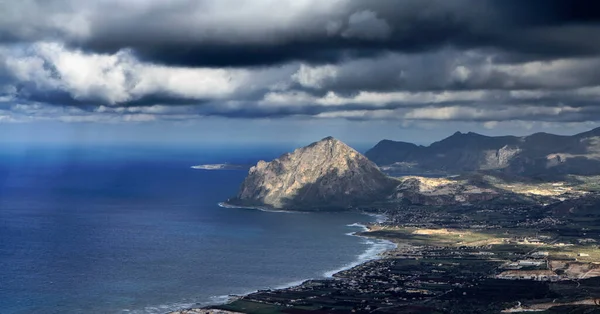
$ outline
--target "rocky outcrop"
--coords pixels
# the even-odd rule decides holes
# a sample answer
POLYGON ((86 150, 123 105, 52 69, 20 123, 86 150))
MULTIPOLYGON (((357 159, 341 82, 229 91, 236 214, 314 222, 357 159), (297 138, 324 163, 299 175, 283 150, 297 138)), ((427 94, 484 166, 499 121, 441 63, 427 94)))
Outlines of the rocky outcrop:
POLYGON ((343 209, 380 200, 385 200, 390 194, 398 182, 382 173, 375 164, 356 151, 340 141, 331 137, 328 137, 282 156, 270 162, 259 161, 257 165, 251 168, 236 197, 227 201, 228 203, 245 206, 263 206, 267 207, 297 210, 310 210, 343 209))
POLYGON ((468 182, 464 181, 451 180, 443 178, 427 178, 423 177, 409 176, 400 179, 400 183, 390 197, 391 200, 396 200, 407 201, 412 204, 427 205, 447 205, 471 203, 477 203, 491 200, 499 196, 498 192, 492 189, 477 186, 468 182))

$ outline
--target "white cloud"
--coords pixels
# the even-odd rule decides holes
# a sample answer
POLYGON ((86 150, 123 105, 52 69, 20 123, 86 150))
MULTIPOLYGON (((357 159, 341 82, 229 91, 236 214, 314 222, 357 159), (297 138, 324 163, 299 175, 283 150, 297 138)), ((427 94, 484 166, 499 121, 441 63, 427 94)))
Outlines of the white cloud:
POLYGON ((558 116, 562 114, 580 112, 581 108, 565 107, 548 107, 526 106, 515 106, 495 108, 483 107, 479 108, 475 107, 463 107, 459 106, 441 107, 426 107, 413 109, 404 114, 404 119, 429 120, 461 120, 465 121, 474 120, 492 121, 503 120, 515 120, 531 118, 533 116, 558 116))
POLYGON ((497 121, 488 121, 483 123, 484 128, 488 129, 492 129, 496 128, 499 124, 499 122, 497 121))
POLYGON ((244 69, 226 69, 169 67, 139 62, 129 51, 122 51, 112 54, 101 54, 87 53, 77 50, 70 50, 58 43, 38 43, 25 53, 14 54, 4 51, 3 55, 7 57, 6 63, 10 72, 20 82, 30 82, 42 90, 54 90, 68 92, 73 98, 83 101, 100 101, 110 105, 136 100, 144 96, 157 94, 188 99, 211 99, 232 98, 237 93, 248 93, 255 89, 263 89, 279 82, 278 77, 289 77, 291 70, 287 68, 261 69, 256 70, 244 69))
POLYGON ((498 64, 483 51, 472 51, 463 54, 453 50, 418 55, 388 54, 372 58, 349 60, 338 64, 312 65, 295 62, 269 67, 194 68, 159 65, 138 60, 130 50, 123 50, 113 53, 91 53, 69 48, 59 43, 42 42, 31 45, 0 46, 0 103, 15 103, 13 121, 25 121, 28 114, 36 119, 57 119, 62 121, 137 122, 164 119, 193 119, 205 115, 261 117, 272 114, 313 116, 319 118, 336 118, 386 120, 460 121, 473 120, 488 122, 484 127, 493 127, 495 122, 509 119, 536 120, 596 120, 600 118, 591 103, 598 100, 600 96, 600 77, 594 71, 600 63, 600 58, 561 59, 550 62, 530 62, 510 64, 498 64), (79 101, 80 108, 64 106, 59 96, 52 107, 32 95, 53 96, 54 93, 64 93, 79 101), (171 105, 169 99, 180 100, 189 105, 171 105), (508 85, 524 87, 517 90, 503 90, 508 85))
POLYGON ((270 92, 265 95, 263 100, 261 103, 267 106, 275 105, 286 106, 304 105, 313 103, 319 100, 309 94, 304 92, 291 91, 289 92, 270 92))
POLYGON ((341 105, 350 103, 361 104, 368 104, 378 106, 394 103, 403 103, 407 106, 417 106, 425 104, 449 102, 452 101, 472 101, 485 100, 487 93, 486 91, 446 91, 442 92, 360 92, 356 95, 348 97, 343 97, 331 92, 325 96, 314 101, 323 105, 341 105))
POLYGON ((328 79, 336 78, 337 74, 337 67, 332 65, 310 67, 302 63, 297 72, 292 75, 292 79, 302 85, 302 86, 314 88, 322 88, 323 83, 328 79))
POLYGON ((397 120, 399 116, 398 114, 398 110, 393 110, 383 109, 381 110, 366 110, 344 111, 338 111, 321 113, 315 116, 317 118, 325 118, 329 119, 336 118, 355 119, 374 120, 397 120))
POLYGON ((60 87, 71 94, 74 98, 83 100, 98 99, 111 104, 130 100, 131 96, 128 85, 133 82, 128 78, 136 73, 136 62, 128 53, 123 51, 112 55, 86 54, 79 51, 68 51, 62 45, 51 43, 38 44, 36 49, 40 57, 54 67, 57 73, 55 80, 60 82, 60 87))

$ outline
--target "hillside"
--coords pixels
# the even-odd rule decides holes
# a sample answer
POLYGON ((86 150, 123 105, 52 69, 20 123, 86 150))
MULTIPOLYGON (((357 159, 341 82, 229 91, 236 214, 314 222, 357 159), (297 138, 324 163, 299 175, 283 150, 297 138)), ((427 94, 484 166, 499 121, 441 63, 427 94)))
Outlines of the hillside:
POLYGON ((571 174, 576 175, 595 175, 600 174, 600 128, 571 136, 564 136, 545 133, 536 133, 525 137, 507 136, 492 137, 470 132, 466 133, 457 132, 447 138, 427 146, 418 146, 410 143, 382 140, 364 155, 379 165, 384 166, 389 170, 397 170, 403 172, 429 172, 458 173, 485 170, 499 170, 505 173, 527 176, 551 176, 571 174))
POLYGON ((377 166, 355 150, 338 140, 330 137, 321 140, 282 156, 270 162, 261 161, 255 166, 251 168, 236 197, 228 201, 228 203, 247 206, 264 206, 274 208, 297 209, 305 210, 342 209, 383 199, 392 191, 397 184, 396 180, 388 177, 379 170, 377 166))

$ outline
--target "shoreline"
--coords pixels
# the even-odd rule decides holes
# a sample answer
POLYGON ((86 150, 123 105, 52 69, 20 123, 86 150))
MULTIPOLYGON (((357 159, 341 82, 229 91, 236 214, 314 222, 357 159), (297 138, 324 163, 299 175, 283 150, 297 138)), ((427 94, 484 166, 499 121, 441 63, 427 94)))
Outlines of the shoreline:
MULTIPOLYGON (((347 233, 346 235, 353 236, 363 239, 370 246, 366 251, 359 255, 356 260, 341 267, 324 273, 327 279, 335 278, 336 274, 353 268, 368 262, 371 261, 383 258, 386 252, 393 250, 397 248, 397 244, 388 240, 365 236, 363 233, 370 231, 369 225, 354 223, 346 226, 359 227, 363 230, 358 232, 347 233)), ((380 222, 379 220, 375 222, 380 222)))
MULTIPOLYGON (((361 212, 366 215, 376 219, 368 224, 356 223, 345 225, 349 227, 360 227, 362 231, 349 232, 344 235, 357 237, 363 239, 369 246, 363 253, 359 254, 355 260, 337 269, 327 271, 323 272, 324 278, 309 278, 288 283, 277 286, 272 289, 259 289, 237 295, 215 296, 211 298, 218 299, 226 299, 226 301, 200 307, 194 307, 177 310, 166 313, 167 314, 187 314, 200 313, 197 311, 209 311, 213 310, 224 311, 218 313, 229 313, 216 307, 229 304, 247 296, 267 290, 275 291, 288 289, 300 286, 312 280, 337 280, 336 275, 340 273, 362 265, 375 260, 384 259, 386 255, 385 253, 393 250, 397 248, 397 244, 389 240, 366 236, 364 233, 371 231, 370 225, 373 223, 382 223, 388 219, 387 215, 361 212), (382 247, 378 249, 378 244, 387 247, 382 247)), ((258 207, 238 206, 232 205, 225 202, 221 202, 217 205, 224 208, 231 208, 261 210, 266 212, 301 213, 308 213, 282 210, 270 210, 258 207)))
POLYGON ((221 202, 217 203, 218 206, 224 208, 236 209, 257 210, 265 212, 282 213, 309 213, 307 212, 296 211, 284 210, 279 210, 266 207, 254 206, 243 206, 233 205, 226 202, 221 202))
MULTIPOLYGON (((497 228, 470 228, 473 224, 487 218, 487 216, 468 219, 459 226, 440 223, 436 221, 457 213, 450 211, 438 216, 439 209, 435 209, 435 214, 419 227, 411 224, 396 226, 387 225, 405 216, 364 213, 372 217, 369 223, 356 223, 345 225, 363 230, 345 234, 381 243, 389 238, 396 248, 390 247, 386 250, 377 250, 367 253, 374 243, 363 253, 364 259, 357 257, 353 262, 326 273, 327 278, 309 279, 298 285, 293 284, 277 289, 267 289, 244 295, 220 305, 208 305, 202 308, 183 310, 171 314, 194 314, 203 313, 222 314, 245 313, 300 313, 313 311, 346 313, 352 311, 366 313, 381 309, 381 313, 422 313, 450 311, 458 313, 489 312, 521 312, 545 306, 560 308, 595 306, 588 302, 589 297, 600 295, 600 269, 594 266, 594 261, 583 262, 578 258, 567 258, 576 254, 583 258, 591 255, 571 252, 571 255, 556 255, 550 264, 547 259, 548 253, 543 258, 532 253, 539 247, 519 240, 539 236, 528 229, 513 228, 509 234, 505 232, 514 225, 512 220, 497 228), (501 275, 517 270, 506 270, 517 260, 518 264, 546 259, 545 269, 522 270, 522 276, 537 275, 538 270, 543 278, 514 278, 515 274, 501 275), (547 275, 563 269, 568 279, 556 281, 554 275, 547 275), (581 287, 588 290, 585 301, 577 293, 581 287), (596 272, 595 278, 584 278, 592 271, 596 272), (549 295, 560 302, 547 303, 549 295), (497 291, 505 291, 500 297, 497 291)), ((539 241, 553 247, 561 235, 560 230, 556 235, 542 234, 539 241)), ((502 213, 511 216, 515 215, 515 210, 510 208, 502 213)), ((518 209, 529 213, 537 213, 528 207, 518 209)), ((419 213, 426 214, 430 208, 422 208, 419 213)), ((586 248, 591 251, 591 246, 582 246, 578 251, 586 248)), ((600 236, 597 230, 594 235, 600 236)))

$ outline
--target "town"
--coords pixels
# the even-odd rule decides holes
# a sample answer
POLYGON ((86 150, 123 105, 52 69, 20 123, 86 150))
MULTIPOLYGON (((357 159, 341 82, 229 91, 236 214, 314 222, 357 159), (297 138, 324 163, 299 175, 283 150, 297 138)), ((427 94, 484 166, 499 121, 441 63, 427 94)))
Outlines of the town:
POLYGON ((559 313, 571 309, 596 309, 600 295, 600 231, 599 216, 589 209, 600 203, 600 198, 593 193, 584 197, 547 205, 539 204, 512 206, 490 204, 458 206, 415 206, 401 204, 402 208, 372 208, 368 211, 387 215, 387 221, 370 225, 369 230, 359 235, 392 241, 397 244, 396 249, 388 251, 380 258, 336 274, 333 279, 309 280, 298 286, 277 290, 261 290, 214 309, 250 313, 301 313, 310 311, 320 313, 454 313, 547 311, 559 313), (565 214, 565 206, 570 208, 565 214))

